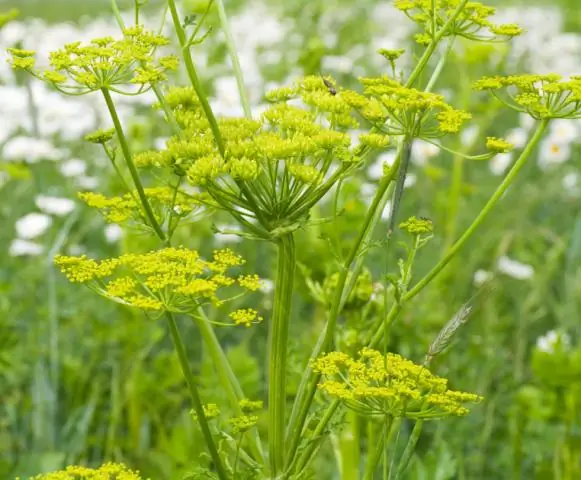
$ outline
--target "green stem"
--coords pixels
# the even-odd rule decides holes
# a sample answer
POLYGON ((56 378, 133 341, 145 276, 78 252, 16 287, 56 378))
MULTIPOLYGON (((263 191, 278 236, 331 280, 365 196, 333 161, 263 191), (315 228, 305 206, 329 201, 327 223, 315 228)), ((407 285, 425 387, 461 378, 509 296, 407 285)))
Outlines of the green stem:
POLYGON ((550 120, 544 119, 539 123, 536 131, 526 147, 507 175, 476 218, 459 239, 454 244, 436 266, 405 295, 404 300, 408 300, 414 297, 434 279, 464 245, 482 223, 512 183, 517 175, 525 164, 542 137, 550 120))
POLYGON ((401 458, 398 464, 394 480, 398 480, 400 476, 406 469, 415 450, 416 446, 421 434, 423 428, 424 420, 421 419, 416 421, 413 429, 411 433, 401 458))
POLYGON ((284 468, 284 454, 286 447, 284 440, 286 412, 286 373, 288 334, 291 312, 295 265, 295 247, 293 233, 279 237, 277 241, 277 273, 275 287, 274 307, 272 323, 269 334, 269 345, 268 349, 269 361, 269 387, 268 391, 269 429, 269 456, 272 478, 277 478, 284 468))
MULTIPOLYGON (((368 454, 367 462, 363 478, 363 480, 373 480, 375 476, 376 469, 382 455, 386 447, 386 441, 393 417, 391 417, 382 424, 382 431, 379 439, 371 457, 370 458, 368 454)), ((368 447, 368 452, 372 449, 368 447)), ((368 445, 370 447, 373 445, 368 445)))
MULTIPOLYGON (((237 416, 244 415, 239 405, 239 401, 245 398, 244 394, 240 385, 221 346, 212 326, 207 317, 204 311, 200 308, 197 313, 193 318, 200 332, 205 345, 218 375, 220 382, 230 401, 231 405, 237 416)), ((250 442, 250 447, 253 455, 258 462, 264 465, 264 458, 260 439, 257 428, 253 428, 251 431, 254 438, 250 442)))
POLYGON ((341 478, 350 479, 359 479, 360 452, 359 429, 359 419, 357 414, 353 411, 349 411, 346 416, 347 424, 343 430, 339 433, 340 449, 341 455, 340 459, 341 478))
MULTIPOLYGON (((381 180, 371 205, 367 212, 357 238, 351 248, 340 272, 337 285, 335 289, 330 312, 325 328, 311 356, 311 360, 317 357, 331 345, 341 308, 348 292, 345 292, 345 285, 348 281, 350 272, 354 274, 351 269, 352 264, 357 258, 362 246, 371 234, 381 217, 381 212, 388 198, 386 194, 397 173, 405 147, 405 141, 399 145, 395 162, 390 169, 389 173, 381 180)), ((294 403, 287 431, 287 438, 290 442, 288 451, 291 455, 287 458, 290 462, 295 454, 299 444, 303 426, 316 390, 318 376, 312 374, 312 370, 307 366, 294 403)))
POLYGON ((115 128, 121 149, 127 166, 132 178, 147 219, 157 235, 162 241, 166 241, 166 237, 154 214, 146 195, 136 167, 133 161, 133 157, 113 101, 108 89, 102 87, 101 91, 104 97, 115 128))
POLYGON ((246 118, 252 118, 250 106, 245 87, 242 71, 240 64, 238 55, 235 47, 235 43, 230 28, 224 5, 222 0, 214 0, 216 3, 218 14, 223 31, 226 38, 226 43, 233 66, 234 72, 241 101, 246 118))
POLYGON ((171 312, 166 312, 171 337, 176 350, 183 374, 188 387, 195 413, 196 413, 201 430, 217 474, 221 480, 227 480, 228 476, 224 468, 211 432, 203 409, 203 405, 196 385, 196 381, 190 368, 186 352, 176 321, 171 312))
POLYGON ((183 58, 187 73, 191 83, 200 101, 201 106, 208 121, 222 158, 225 154, 225 145, 215 117, 208 100, 196 71, 190 51, 187 38, 184 30, 181 24, 178 12, 176 7, 175 0, 168 0, 169 9, 181 48, 183 58))

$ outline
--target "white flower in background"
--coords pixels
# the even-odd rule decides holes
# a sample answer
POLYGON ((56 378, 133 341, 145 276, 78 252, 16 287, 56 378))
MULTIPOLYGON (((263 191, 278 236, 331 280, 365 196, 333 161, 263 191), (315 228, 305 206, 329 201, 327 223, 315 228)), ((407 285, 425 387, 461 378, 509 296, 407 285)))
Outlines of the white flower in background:
POLYGON ((19 239, 14 239, 11 244, 9 248, 9 255, 13 257, 22 256, 37 256, 43 253, 44 249, 42 245, 27 240, 19 239))
POLYGON ((82 255, 86 253, 86 249, 87 248, 82 245, 78 244, 71 244, 67 249, 67 254, 73 256, 78 256, 82 255))
POLYGON ((107 242, 111 244, 118 242, 123 237, 124 233, 122 228, 117 224, 107 224, 104 230, 104 234, 107 242))
POLYGON ((530 265, 522 263, 518 261, 512 259, 506 256, 503 256, 498 259, 497 263, 497 267, 498 271, 506 275, 519 280, 526 280, 532 278, 534 275, 534 268, 530 265))
POLYGON ((328 71, 332 70, 341 73, 346 73, 351 72, 354 66, 353 60, 347 56, 325 56, 322 61, 322 71, 328 71))
POLYGON ((412 187, 416 184, 417 178, 417 176, 413 173, 407 173, 407 174, 404 181, 404 188, 408 188, 412 187))
POLYGON ((460 135, 461 141, 464 146, 468 146, 475 142, 480 130, 477 126, 472 125, 462 129, 460 135))
POLYGON ((492 280, 494 276, 493 272, 491 272, 486 270, 478 269, 474 274, 473 278, 473 282, 475 286, 481 286, 486 283, 492 280))
POLYGON ((579 174, 576 172, 570 172, 563 177, 562 182, 562 186, 569 194, 577 196, 580 192, 579 183, 579 174))
POLYGON ((153 143, 156 150, 162 150, 166 149, 167 146, 166 143, 168 139, 168 137, 159 137, 155 138, 153 143))
POLYGON ((382 220, 388 220, 390 219, 391 211, 391 201, 388 201, 385 206, 385 207, 382 212, 381 216, 382 220))
POLYGON ((510 143, 513 144, 516 149, 520 149, 524 147, 526 143, 528 138, 527 131, 523 128, 518 127, 511 130, 509 132, 506 136, 506 140, 510 143))
POLYGON ((562 119, 556 119, 550 122, 550 132, 547 138, 552 138, 554 142, 564 144, 569 144, 570 142, 579 141, 579 130, 578 125, 574 122, 570 120, 562 119))
POLYGON ((376 161, 369 166, 367 171, 368 177, 372 180, 378 180, 383 176, 384 172, 384 165, 391 166, 395 163, 396 155, 395 150, 390 150, 381 154, 377 157, 376 161))
POLYGON ((361 186, 360 192, 361 198, 365 204, 369 207, 375 194, 377 187, 375 184, 367 183, 363 183, 361 186))
POLYGON ((86 171, 87 165, 83 160, 73 158, 62 163, 59 168, 62 175, 66 177, 75 177, 83 175, 86 171))
POLYGON ((12 138, 6 142, 2 151, 2 156, 5 161, 20 161, 24 160, 28 163, 36 163, 42 160, 50 160, 55 161, 63 158, 66 152, 62 149, 58 149, 47 140, 23 136, 18 136, 12 138))
POLYGON ((520 121, 520 125, 525 131, 529 131, 530 130, 534 127, 535 123, 535 119, 533 118, 529 115, 525 113, 520 113, 519 117, 520 121))
POLYGON ((242 241, 242 237, 236 234, 236 232, 241 232, 241 226, 234 224, 230 225, 224 225, 216 226, 217 232, 215 232, 213 236, 217 245, 224 245, 234 243, 238 243, 242 241))
POLYGON ((502 175, 512 163, 512 155, 511 151, 506 153, 501 153, 496 155, 491 159, 489 164, 489 168, 492 174, 498 176, 502 175))
POLYGON ((259 291, 264 294, 268 295, 274 291, 274 283, 271 279, 261 278, 260 283, 259 291))
POLYGON ((43 234, 52 224, 52 220, 50 216, 40 213, 30 213, 17 220, 15 225, 17 236, 23 239, 30 239, 35 238, 43 234))
POLYGON ((212 107, 216 115, 233 116, 243 116, 243 111, 241 105, 237 84, 235 78, 231 77, 218 77, 214 83, 215 95, 211 102, 212 107))
POLYGON ((559 347, 564 350, 568 350, 571 344, 571 340, 569 335, 563 332, 555 331, 557 330, 551 330, 544 335, 537 338, 536 345, 537 349, 543 352, 548 353, 555 353, 556 348, 559 347))
POLYGON ((565 162, 570 158, 571 150, 570 143, 564 143, 558 139, 550 136, 542 140, 539 149, 538 161, 539 167, 543 170, 545 170, 552 167, 552 166, 561 164, 565 162))
POLYGON ((86 190, 92 190, 96 189, 99 185, 99 179, 96 177, 83 175, 76 178, 76 185, 80 188, 86 190))
POLYGON ((438 155, 440 150, 437 146, 422 139, 418 139, 413 142, 412 146, 411 157, 411 161, 415 164, 419 166, 423 166, 427 164, 428 160, 438 155))
POLYGON ((35 196, 35 204, 42 212, 57 216, 65 216, 74 210, 75 206, 75 202, 68 198, 40 195, 35 196))

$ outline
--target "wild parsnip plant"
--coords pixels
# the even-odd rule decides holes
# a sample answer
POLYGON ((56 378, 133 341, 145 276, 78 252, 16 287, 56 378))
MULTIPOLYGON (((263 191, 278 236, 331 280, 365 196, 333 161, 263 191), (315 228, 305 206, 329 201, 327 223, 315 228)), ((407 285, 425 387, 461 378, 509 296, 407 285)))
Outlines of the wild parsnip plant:
MULTIPOLYGON (((520 154, 463 233, 448 243, 427 274, 417 279, 416 262, 426 244, 439 235, 439 226, 423 217, 400 218, 400 208, 406 201, 405 182, 415 142, 423 142, 465 160, 484 161, 514 149, 509 141, 495 137, 477 138, 482 153, 471 155, 455 149, 457 134, 478 116, 448 103, 434 88, 459 42, 506 42, 523 32, 518 25, 492 23, 493 7, 465 0, 395 0, 394 5, 417 26, 418 59, 409 71, 397 66, 403 50, 380 49, 386 66, 383 76, 358 78, 360 87, 349 90, 327 75, 309 75, 264 94, 270 104, 260 114, 251 111, 241 69, 222 0, 206 1, 195 18, 181 16, 176 0, 167 0, 165 8, 176 38, 172 40, 139 24, 140 2, 136 2, 135 25, 127 25, 116 11, 120 35, 67 44, 49 55, 50 68, 36 68, 36 52, 18 48, 10 49, 12 67, 25 71, 66 95, 100 95, 114 128, 89 134, 85 140, 100 145, 126 191, 121 195, 80 191, 79 199, 100 212, 107 221, 123 224, 155 239, 156 248, 103 259, 57 254, 53 260, 70 282, 82 284, 105 298, 143 312, 147 322, 165 322, 191 398, 190 422, 201 431, 207 453, 191 459, 191 478, 242 479, 289 479, 318 478, 313 466, 329 439, 362 423, 368 428, 366 440, 353 445, 355 463, 339 463, 341 478, 404 479, 426 422, 466 416, 485 397, 448 388, 448 380, 430 371, 431 361, 446 349, 470 312, 445 325, 419 364, 390 350, 390 332, 421 291, 427 289, 476 232, 513 183, 541 141, 552 120, 581 119, 581 76, 563 80, 557 75, 486 76, 474 84, 474 96, 486 91, 508 108, 531 117, 536 127, 520 154), (335 257, 324 283, 307 281, 320 306, 318 340, 302 353, 300 379, 290 374, 289 329, 297 303, 297 241, 323 225, 335 225, 341 219, 344 194, 373 156, 385 151, 394 153, 392 164, 385 164, 366 213, 351 224, 353 231, 328 239, 335 257), (261 311, 243 303, 263 282, 236 249, 220 249, 207 256, 177 237, 180 229, 208 215, 228 214, 241 229, 236 233, 248 244, 271 244, 277 258, 272 311, 261 311), (211 9, 215 9, 228 46, 245 117, 215 116, 190 49, 204 47, 204 24, 211 9), (248 398, 228 359, 215 328, 256 328, 259 323, 268 328, 267 357, 263 363, 267 392, 264 398, 248 398), (115 104, 118 95, 137 96, 152 90, 163 127, 172 133, 162 149, 137 151, 115 104), (219 405, 204 397, 200 377, 191 364, 181 321, 192 317, 228 404, 219 405), (376 279, 365 267, 378 249, 390 260, 376 279), (374 241, 383 212, 389 203, 388 227, 378 242, 374 241), (182 69, 189 84, 175 85, 173 72, 182 69), (341 333, 349 323, 357 338, 347 343, 341 333), (219 312, 209 319, 209 307, 219 312), (297 391, 288 392, 292 381, 297 391)), ((140 475, 120 465, 106 464, 96 470, 73 466, 38 479, 101 478, 138 479, 140 475)))

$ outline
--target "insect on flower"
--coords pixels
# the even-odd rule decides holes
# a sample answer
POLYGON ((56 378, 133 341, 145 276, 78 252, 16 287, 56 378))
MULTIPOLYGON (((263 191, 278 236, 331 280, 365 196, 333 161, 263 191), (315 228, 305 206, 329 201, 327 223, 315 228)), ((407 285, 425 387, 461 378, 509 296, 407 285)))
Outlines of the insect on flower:
POLYGON ((326 87, 328 88, 330 94, 331 93, 334 97, 337 93, 337 91, 333 85, 330 81, 321 76, 322 79, 326 87))

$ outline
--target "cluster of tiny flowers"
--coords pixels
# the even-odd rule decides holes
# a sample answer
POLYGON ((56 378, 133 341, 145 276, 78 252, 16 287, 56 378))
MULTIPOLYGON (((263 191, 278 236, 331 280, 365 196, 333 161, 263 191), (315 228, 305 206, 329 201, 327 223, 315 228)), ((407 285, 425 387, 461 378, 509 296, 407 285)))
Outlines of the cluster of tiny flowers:
MULTIPOLYGON (((488 19, 496 12, 495 8, 477 2, 469 1, 462 8, 445 33, 446 36, 457 36, 478 41, 509 39, 523 33, 523 29, 515 24, 495 24, 488 19)), ((422 26, 424 33, 417 34, 415 38, 420 45, 429 45, 432 41, 437 32, 433 31, 433 26, 440 27, 449 21, 461 3, 461 0, 396 0, 394 6, 405 14, 412 20, 422 26)))
POLYGON ((457 133, 465 121, 471 118, 470 114, 464 111, 455 109, 445 102, 443 96, 433 93, 406 87, 396 80, 387 76, 380 77, 363 77, 358 80, 364 85, 363 95, 353 92, 344 92, 342 96, 345 102, 352 106, 362 116, 383 133, 390 135, 401 135, 413 132, 415 136, 432 137, 439 137, 451 133, 457 133), (421 119, 422 126, 421 131, 414 131, 414 126, 421 119), (388 120, 388 125, 384 125, 388 120))
POLYGON ((258 421, 258 415, 250 415, 251 413, 263 409, 263 401, 252 401, 248 399, 243 399, 239 401, 239 405, 243 413, 243 415, 231 418, 229 421, 232 427, 234 433, 243 433, 253 427, 258 421))
POLYGON ((453 415, 458 416, 466 415, 470 411, 465 407, 465 403, 481 401, 482 397, 470 393, 448 390, 446 379, 434 375, 427 369, 395 354, 389 353, 385 356, 375 350, 364 348, 357 360, 341 352, 333 352, 323 355, 313 362, 313 369, 324 376, 324 380, 319 384, 319 389, 331 396, 340 399, 350 408, 364 415, 390 415, 396 417, 406 417, 416 419, 435 419, 453 415))
POLYGON ((431 220, 424 218, 418 218, 413 216, 405 221, 399 224, 399 228, 413 235, 417 235, 430 234, 433 232, 433 223, 431 220))
MULTIPOLYGON (((283 102, 274 104, 263 113, 260 120, 240 118, 222 118, 217 120, 225 148, 221 151, 212 133, 195 92, 191 87, 173 87, 166 92, 166 100, 182 130, 181 134, 168 139, 165 150, 144 152, 136 156, 135 163, 142 168, 148 167, 167 168, 176 173, 186 176, 191 184, 202 188, 211 195, 215 203, 229 210, 253 212, 262 224, 265 218, 276 224, 277 220, 288 219, 291 208, 304 202, 306 196, 323 183, 335 159, 342 163, 352 161, 349 135, 333 127, 343 123, 342 114, 349 116, 350 107, 330 93, 320 77, 315 83, 309 76, 294 87, 304 93, 307 104, 319 108, 318 113, 333 111, 332 128, 323 127, 314 110, 300 108, 283 102), (335 104, 341 105, 341 112, 335 111, 335 104)), ((385 144, 385 139, 370 137, 369 141, 385 144)))
POLYGON ((146 480, 140 476, 139 472, 131 470, 123 464, 107 463, 95 469, 87 467, 77 466, 68 466, 63 470, 34 476, 29 480, 146 480))
MULTIPOLYGON (((231 298, 222 296, 225 290, 235 288, 244 291, 257 291, 260 287, 260 279, 254 275, 230 276, 227 271, 243 264, 245 260, 228 249, 214 251, 212 261, 203 260, 197 251, 179 247, 171 247, 143 254, 128 254, 99 262, 85 257, 55 256, 55 263, 71 282, 81 283, 86 285, 97 293, 120 303, 158 314, 167 311, 179 313, 194 313, 197 307, 208 302, 219 305, 231 298)), ((257 313, 253 317, 246 308, 232 315, 235 324, 244 324, 255 323, 261 320, 257 313)))
MULTIPOLYGON (((220 409, 217 404, 212 403, 202 405, 204 416, 207 420, 211 420, 219 417, 220 413, 220 409)), ((189 413, 194 421, 198 421, 198 415, 192 409, 189 413)))
POLYGON ((522 75, 483 77, 474 84, 474 89, 489 92, 502 101, 509 107, 519 112, 527 113, 536 119, 544 119, 561 118, 576 119, 581 118, 581 76, 572 76, 567 80, 562 80, 562 76, 555 74, 537 75, 532 73, 522 75), (504 90, 504 96, 500 95, 499 90, 504 90))
POLYGON ((141 91, 145 91, 150 85, 166 80, 166 71, 178 69, 178 58, 172 55, 155 58, 155 52, 158 48, 168 44, 170 40, 160 35, 146 31, 141 25, 123 29, 123 38, 118 40, 111 37, 98 38, 85 45, 80 42, 76 42, 65 45, 62 49, 52 52, 49 57, 51 69, 44 71, 35 71, 35 52, 21 49, 9 49, 12 56, 11 63, 14 68, 27 70, 38 78, 51 84, 64 93, 77 95, 101 89, 108 89, 122 93, 136 93, 130 90, 119 90, 120 87, 130 84, 137 85, 141 91))
MULTIPOLYGON (((124 223, 130 221, 140 224, 146 224, 143 220, 143 214, 141 204, 137 198, 135 192, 115 197, 106 197, 100 193, 88 192, 78 193, 79 198, 91 207, 99 210, 107 221, 115 223, 124 223)), ((155 187, 143 189, 154 211, 157 221, 162 224, 172 215, 183 217, 189 215, 195 210, 199 210, 202 205, 201 196, 193 195, 168 187, 155 187)))

